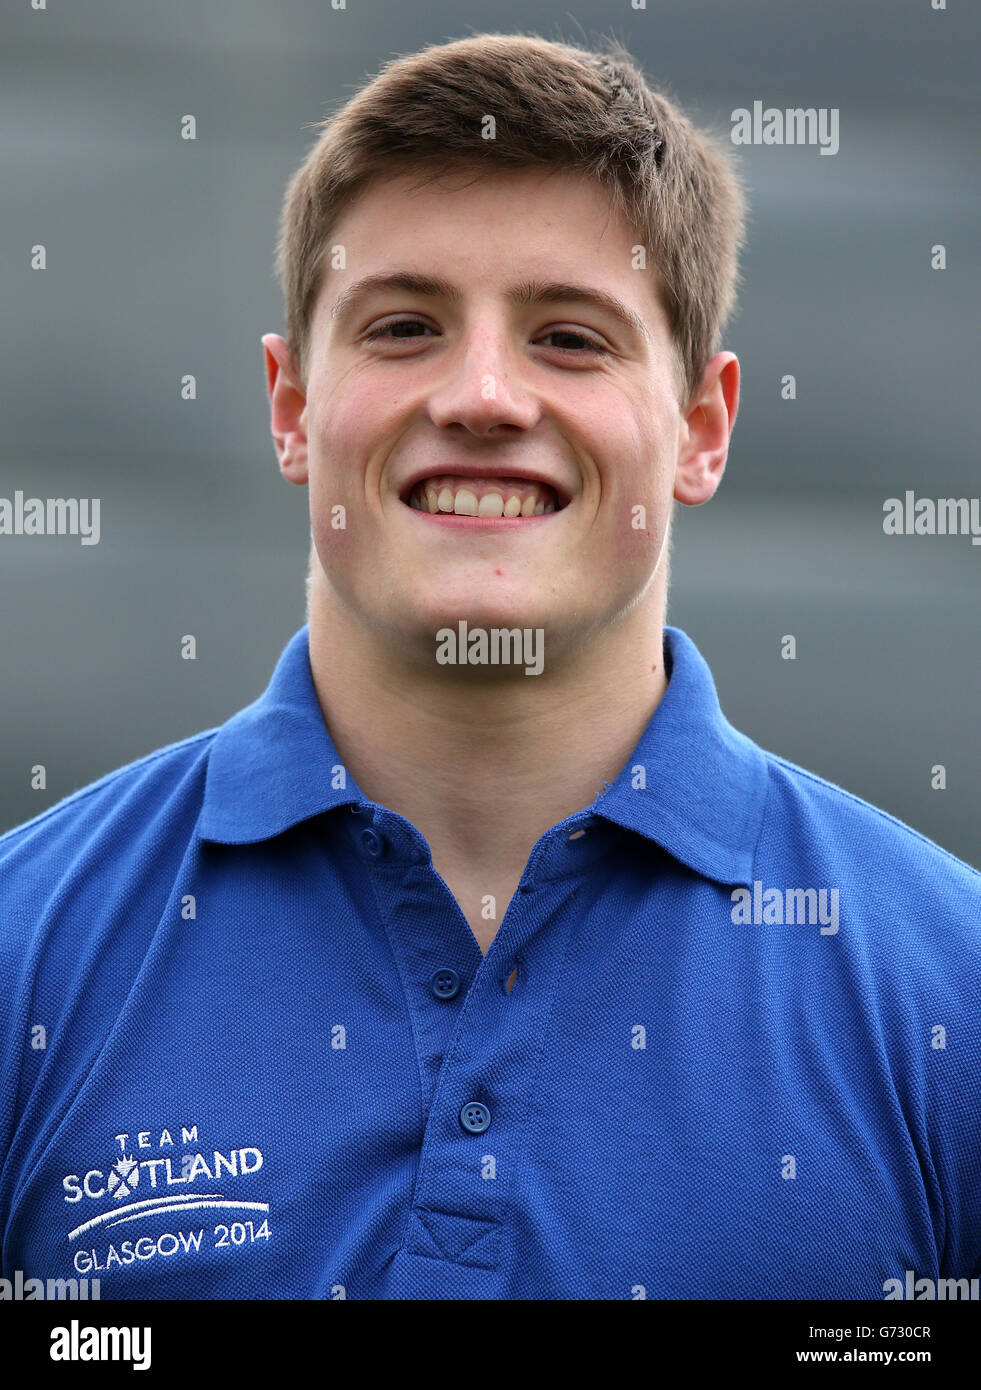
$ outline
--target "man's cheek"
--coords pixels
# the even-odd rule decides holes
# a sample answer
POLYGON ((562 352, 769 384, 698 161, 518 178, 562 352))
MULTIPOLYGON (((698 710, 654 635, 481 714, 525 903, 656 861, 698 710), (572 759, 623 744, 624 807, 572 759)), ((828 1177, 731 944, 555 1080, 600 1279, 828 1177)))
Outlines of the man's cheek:
POLYGON ((642 500, 622 499, 611 513, 609 535, 609 547, 620 563, 633 564, 655 563, 662 547, 665 531, 665 518, 655 502, 648 496, 642 500))
POLYGON ((359 495, 356 490, 353 470, 336 461, 356 457, 353 453, 340 452, 337 446, 333 443, 329 453, 319 448, 316 458, 311 461, 309 481, 309 499, 311 518, 314 530, 328 530, 342 537, 354 528, 359 508, 359 495))
POLYGON ((327 505, 312 522, 312 531, 318 554, 325 569, 344 566, 358 550, 358 520, 342 502, 327 505))
POLYGON ((311 478, 310 490, 311 529, 318 554, 325 569, 344 564, 357 548, 359 531, 364 529, 367 519, 353 506, 349 491, 341 487, 336 479, 319 474, 311 478))

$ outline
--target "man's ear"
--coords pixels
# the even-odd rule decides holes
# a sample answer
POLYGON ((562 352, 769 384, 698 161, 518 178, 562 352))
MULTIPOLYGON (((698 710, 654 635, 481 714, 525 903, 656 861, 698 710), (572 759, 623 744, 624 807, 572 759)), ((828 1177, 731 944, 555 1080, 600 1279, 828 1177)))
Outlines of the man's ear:
POLYGON ((714 495, 725 469, 730 438, 738 410, 740 373, 738 360, 732 352, 720 352, 710 360, 686 407, 681 432, 673 495, 676 500, 687 506, 697 506, 707 501, 714 495))
POLYGON ((271 432, 281 472, 288 481, 301 485, 308 482, 306 393, 296 364, 286 342, 281 336, 271 333, 263 336, 261 340, 264 350, 267 387, 271 412, 271 432))

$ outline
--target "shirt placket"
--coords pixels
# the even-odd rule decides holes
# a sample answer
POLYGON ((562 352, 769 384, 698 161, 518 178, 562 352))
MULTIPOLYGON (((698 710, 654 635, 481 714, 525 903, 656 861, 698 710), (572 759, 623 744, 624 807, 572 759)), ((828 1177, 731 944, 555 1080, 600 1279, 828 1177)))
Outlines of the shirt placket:
POLYGON ((391 812, 369 805, 358 819, 356 832, 409 1005, 419 1058, 425 1125, 414 1191, 400 1247, 389 1268, 390 1297, 498 1297, 506 1254, 508 1195, 522 1149, 541 1038, 575 918, 572 906, 579 880, 575 870, 581 853, 573 845, 588 817, 561 823, 538 842, 486 957, 482 955, 459 906, 431 864, 425 840, 408 822, 391 812))

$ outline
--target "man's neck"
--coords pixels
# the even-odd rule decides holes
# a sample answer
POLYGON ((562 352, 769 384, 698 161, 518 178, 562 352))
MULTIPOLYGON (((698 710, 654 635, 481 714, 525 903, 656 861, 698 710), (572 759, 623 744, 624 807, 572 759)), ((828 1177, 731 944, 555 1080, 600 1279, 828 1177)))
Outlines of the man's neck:
MULTIPOLYGON (((522 669, 482 679, 485 667, 456 668, 398 660, 336 602, 322 584, 311 593, 309 650, 314 683, 325 721, 346 768, 366 797, 407 818, 427 839, 436 867, 453 890, 455 880, 469 897, 482 888, 511 896, 536 841, 555 824, 587 806, 624 765, 666 689, 662 647, 663 597, 655 614, 656 592, 595 639, 557 664, 546 659, 541 675, 525 675, 522 669)), ((473 913, 460 903, 473 928, 473 913)))

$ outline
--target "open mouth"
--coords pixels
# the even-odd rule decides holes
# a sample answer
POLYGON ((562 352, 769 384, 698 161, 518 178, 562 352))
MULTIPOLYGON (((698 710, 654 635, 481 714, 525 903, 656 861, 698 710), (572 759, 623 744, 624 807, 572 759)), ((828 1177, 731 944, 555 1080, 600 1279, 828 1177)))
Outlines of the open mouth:
POLYGON ((562 510, 567 504, 567 499, 560 497, 554 488, 545 482, 515 478, 475 478, 446 475, 435 475, 416 482, 402 495, 401 500, 411 508, 434 515, 442 514, 483 518, 521 520, 562 510))

